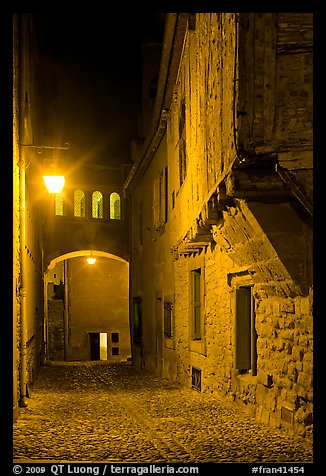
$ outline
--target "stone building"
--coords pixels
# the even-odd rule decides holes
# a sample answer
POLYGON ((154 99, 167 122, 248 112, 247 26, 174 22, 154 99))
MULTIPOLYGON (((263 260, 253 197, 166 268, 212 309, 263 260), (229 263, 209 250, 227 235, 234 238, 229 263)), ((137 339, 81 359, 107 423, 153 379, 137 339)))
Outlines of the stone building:
POLYGON ((261 421, 275 426, 288 427, 301 434, 309 433, 312 427, 313 392, 312 263, 312 13, 179 13, 167 15, 165 32, 152 121, 124 186, 131 208, 130 281, 130 311, 132 327, 132 354, 135 365, 204 392, 211 392, 239 402, 261 421))
POLYGON ((129 292, 128 208, 123 196, 123 184, 129 167, 118 163, 109 166, 97 164, 93 143, 81 157, 79 148, 62 141, 64 136, 58 110, 59 83, 55 65, 43 50, 41 20, 38 15, 23 13, 13 15, 13 214, 13 405, 14 419, 18 416, 20 406, 26 406, 36 377, 44 360, 90 360, 125 361, 130 359, 130 334, 128 300, 129 292), (49 162, 62 166, 66 181, 63 193, 48 194, 42 178, 49 162), (96 264, 88 265, 87 259, 96 258, 96 264), (60 295, 54 292, 62 288, 60 295))
POLYGON ((13 409, 14 419, 18 414, 19 405, 25 406, 30 386, 37 374, 44 359, 43 316, 42 249, 40 226, 38 211, 33 205, 34 190, 32 184, 28 180, 30 160, 29 154, 37 137, 35 125, 40 119, 40 111, 37 106, 36 95, 38 82, 36 73, 38 53, 35 25, 32 17, 15 15, 13 21, 13 175, 13 331, 13 409))
POLYGON ((45 359, 80 360, 99 358, 105 346, 107 360, 127 359, 130 339, 133 364, 203 392, 211 392, 241 403, 261 421, 276 426, 286 426, 304 435, 312 428, 312 387, 313 351, 312 306, 313 302, 312 251, 312 17, 311 13, 167 13, 164 43, 144 46, 143 122, 141 136, 132 146, 133 167, 97 167, 93 156, 81 158, 63 145, 55 109, 56 87, 55 68, 39 54, 42 41, 36 15, 14 14, 13 87, 13 344, 14 372, 13 377, 14 417, 25 403, 31 386, 45 359), (42 184, 43 159, 51 159, 58 150, 70 166, 64 196, 49 197, 42 184), (104 268, 84 268, 87 256, 94 254, 104 268), (64 298, 52 299, 62 279, 64 298), (109 317, 103 312, 112 304, 116 312, 109 317), (79 297, 88 298, 82 307, 79 297))

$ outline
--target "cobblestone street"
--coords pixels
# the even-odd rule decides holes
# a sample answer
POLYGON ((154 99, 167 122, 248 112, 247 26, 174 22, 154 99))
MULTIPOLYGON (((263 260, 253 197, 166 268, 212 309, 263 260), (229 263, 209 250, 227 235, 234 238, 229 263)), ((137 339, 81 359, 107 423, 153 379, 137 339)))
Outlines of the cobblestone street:
POLYGON ((14 426, 14 462, 42 461, 159 463, 277 462, 312 463, 312 445, 304 440, 294 438, 282 431, 259 424, 229 401, 179 386, 139 370, 135 370, 131 364, 108 364, 90 362, 66 365, 52 364, 43 367, 33 387, 27 408, 21 409, 20 417, 14 426))

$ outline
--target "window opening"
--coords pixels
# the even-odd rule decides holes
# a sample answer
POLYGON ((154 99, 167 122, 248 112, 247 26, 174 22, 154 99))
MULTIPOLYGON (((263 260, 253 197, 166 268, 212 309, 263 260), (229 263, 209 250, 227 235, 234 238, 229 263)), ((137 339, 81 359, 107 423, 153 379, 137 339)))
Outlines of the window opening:
POLYGON ((74 216, 77 217, 85 217, 86 215, 86 200, 84 191, 80 189, 74 191, 74 216))
POLYGON ((192 313, 193 335, 194 340, 202 338, 201 321, 201 269, 197 269, 192 271, 192 296, 193 300, 192 305, 192 313))
POLYGON ((117 192, 113 192, 110 196, 110 219, 115 219, 120 220, 121 218, 121 201, 120 196, 117 192))
POLYGON ((163 305, 164 311, 164 335, 167 337, 171 338, 172 336, 172 315, 173 305, 171 301, 165 301, 163 305))
POLYGON ((254 303, 253 304, 252 288, 249 286, 244 286, 236 289, 236 310, 235 349, 235 365, 237 370, 241 373, 250 373, 255 376, 257 372, 257 355, 256 346, 257 336, 255 326, 254 303))
POLYGON ((111 342, 114 343, 118 343, 119 341, 119 332, 112 332, 111 335, 111 342))
POLYGON ((201 370, 194 367, 192 367, 192 388, 197 389, 195 390, 201 391, 202 386, 201 377, 201 370))
POLYGON ((158 177, 154 180, 153 189, 153 224, 155 229, 160 230, 167 221, 167 204, 168 196, 167 198, 168 175, 167 166, 164 171, 160 172, 158 177))
POLYGON ((180 187, 181 187, 186 177, 187 169, 186 145, 186 128, 185 124, 186 120, 185 110, 185 100, 183 99, 181 103, 180 109, 179 122, 179 173, 180 187))
POLYGON ((119 349, 119 347, 112 347, 112 355, 118 355, 120 354, 119 349))
POLYGON ((64 212, 63 199, 63 192, 59 193, 56 193, 55 196, 55 215, 59 216, 63 216, 64 212))
POLYGON ((103 218, 103 196, 101 192, 99 191, 94 191, 92 194, 92 217, 95 218, 103 218))

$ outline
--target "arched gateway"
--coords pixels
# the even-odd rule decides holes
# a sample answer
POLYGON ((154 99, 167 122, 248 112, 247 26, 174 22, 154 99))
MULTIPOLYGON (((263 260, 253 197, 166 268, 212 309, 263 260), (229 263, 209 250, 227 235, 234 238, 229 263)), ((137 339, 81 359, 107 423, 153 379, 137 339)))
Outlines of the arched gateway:
POLYGON ((45 325, 46 359, 57 361, 84 361, 93 360, 113 362, 131 361, 129 314, 128 298, 129 294, 129 263, 120 257, 104 251, 86 249, 67 253, 52 259, 44 275, 45 297, 45 325))

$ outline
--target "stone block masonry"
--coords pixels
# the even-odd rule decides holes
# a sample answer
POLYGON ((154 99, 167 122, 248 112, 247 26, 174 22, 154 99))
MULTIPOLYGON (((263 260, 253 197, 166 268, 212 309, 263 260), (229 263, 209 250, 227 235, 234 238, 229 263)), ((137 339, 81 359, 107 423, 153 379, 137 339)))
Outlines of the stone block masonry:
POLYGON ((49 360, 64 360, 64 304, 62 300, 48 300, 48 356, 49 360))

